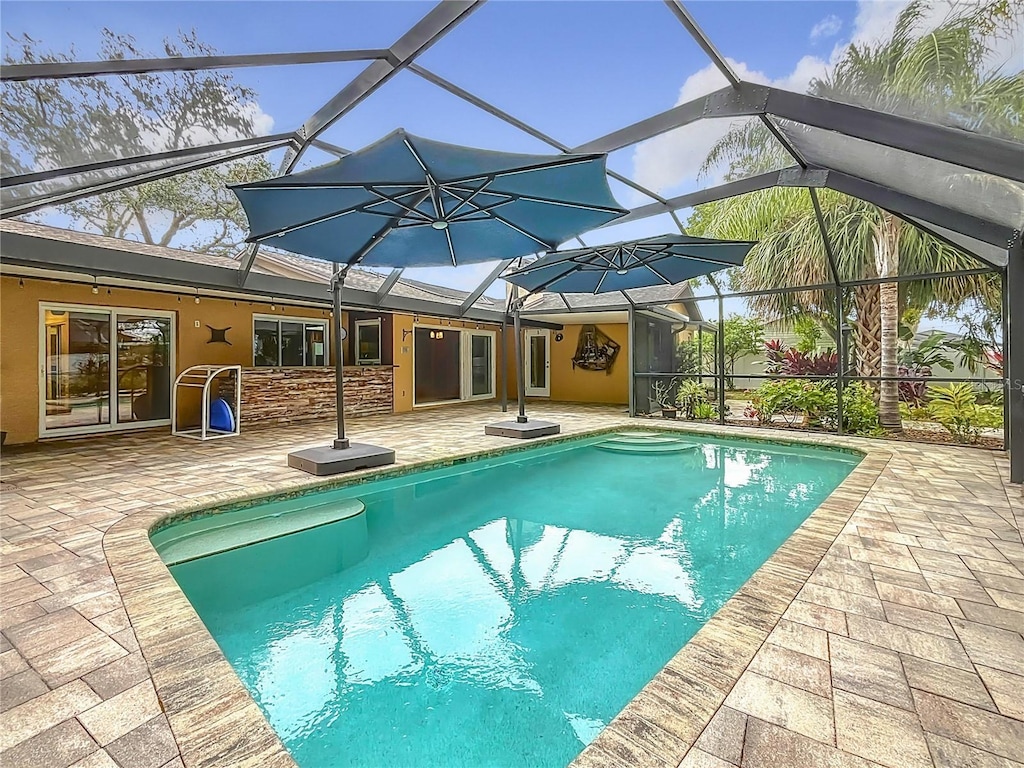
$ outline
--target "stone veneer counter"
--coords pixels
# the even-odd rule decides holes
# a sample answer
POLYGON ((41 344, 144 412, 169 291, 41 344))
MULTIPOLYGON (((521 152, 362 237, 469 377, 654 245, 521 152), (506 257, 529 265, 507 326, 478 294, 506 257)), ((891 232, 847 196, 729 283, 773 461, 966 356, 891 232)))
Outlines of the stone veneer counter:
MULTIPOLYGON (((267 424, 330 419, 335 417, 335 373, 333 367, 252 367, 242 369, 241 425, 267 424)), ((393 411, 394 366, 345 366, 344 374, 345 415, 387 414, 393 411)))

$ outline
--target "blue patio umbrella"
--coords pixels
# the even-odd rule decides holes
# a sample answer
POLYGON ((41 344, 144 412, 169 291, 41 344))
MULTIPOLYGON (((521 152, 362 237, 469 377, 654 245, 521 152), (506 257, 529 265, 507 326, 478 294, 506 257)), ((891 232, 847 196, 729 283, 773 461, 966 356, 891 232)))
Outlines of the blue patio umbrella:
POLYGON ((601 293, 662 285, 673 285, 729 267, 740 266, 755 242, 719 240, 682 235, 667 234, 651 238, 549 253, 530 264, 505 276, 508 281, 533 293, 547 290, 560 293, 601 293))
MULTIPOLYGON (((719 240, 682 235, 667 234, 650 238, 548 253, 530 264, 503 276, 507 281, 534 293, 546 290, 559 293, 601 293, 664 285, 673 285, 729 267, 740 266, 755 242, 719 240)), ((525 420, 525 387, 519 374, 519 420, 525 420)), ((521 299, 514 304, 514 314, 517 320, 522 304, 521 299)))
POLYGON ((251 233, 246 242, 263 243, 301 255, 335 262, 337 269, 333 281, 338 434, 334 449, 350 448, 344 429, 341 339, 341 295, 347 270, 353 266, 402 267, 450 266, 511 258, 553 249, 561 242, 625 214, 608 189, 604 154, 527 155, 469 148, 416 137, 399 128, 374 144, 327 165, 301 173, 231 187, 247 213, 251 233))

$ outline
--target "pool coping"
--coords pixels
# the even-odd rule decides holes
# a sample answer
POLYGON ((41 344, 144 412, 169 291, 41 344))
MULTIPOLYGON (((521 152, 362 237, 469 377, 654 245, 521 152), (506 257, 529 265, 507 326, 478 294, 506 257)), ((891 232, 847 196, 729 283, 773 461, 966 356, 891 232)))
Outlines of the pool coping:
POLYGON ((729 435, 704 424, 643 424, 624 419, 623 424, 532 440, 526 443, 367 470, 339 477, 312 477, 283 491, 270 485, 208 496, 201 501, 147 508, 114 524, 103 537, 103 548, 112 574, 185 765, 192 768, 215 766, 297 766, 149 541, 152 532, 179 520, 408 474, 627 429, 647 429, 694 434, 717 439, 851 451, 863 457, 853 470, 572 763, 577 768, 616 765, 678 765, 858 506, 893 454, 885 449, 832 436, 826 443, 819 436, 729 435))

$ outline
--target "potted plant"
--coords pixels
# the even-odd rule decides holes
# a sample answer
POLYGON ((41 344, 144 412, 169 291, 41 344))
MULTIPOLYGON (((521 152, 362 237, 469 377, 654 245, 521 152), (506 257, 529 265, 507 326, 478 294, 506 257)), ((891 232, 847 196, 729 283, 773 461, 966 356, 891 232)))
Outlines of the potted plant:
POLYGON ((654 381, 652 384, 653 401, 660 407, 662 418, 671 419, 676 419, 678 412, 678 405, 677 401, 678 383, 674 377, 667 382, 654 381))

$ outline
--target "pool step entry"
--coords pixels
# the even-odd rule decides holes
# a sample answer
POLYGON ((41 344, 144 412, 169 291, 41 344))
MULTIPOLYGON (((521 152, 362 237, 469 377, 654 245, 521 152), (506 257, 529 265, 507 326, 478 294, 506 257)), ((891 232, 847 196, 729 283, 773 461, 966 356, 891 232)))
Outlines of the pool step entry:
POLYGON ((597 448, 608 451, 636 454, 659 454, 676 453, 698 449, 698 444, 689 442, 681 437, 663 432, 618 432, 612 434, 608 439, 596 444, 597 448))
POLYGON ((365 505, 357 498, 317 504, 297 509, 283 509, 281 505, 271 505, 260 515, 245 514, 249 510, 197 518, 179 527, 173 527, 152 536, 153 543, 165 564, 169 566, 329 524, 354 517, 365 512, 365 505))

